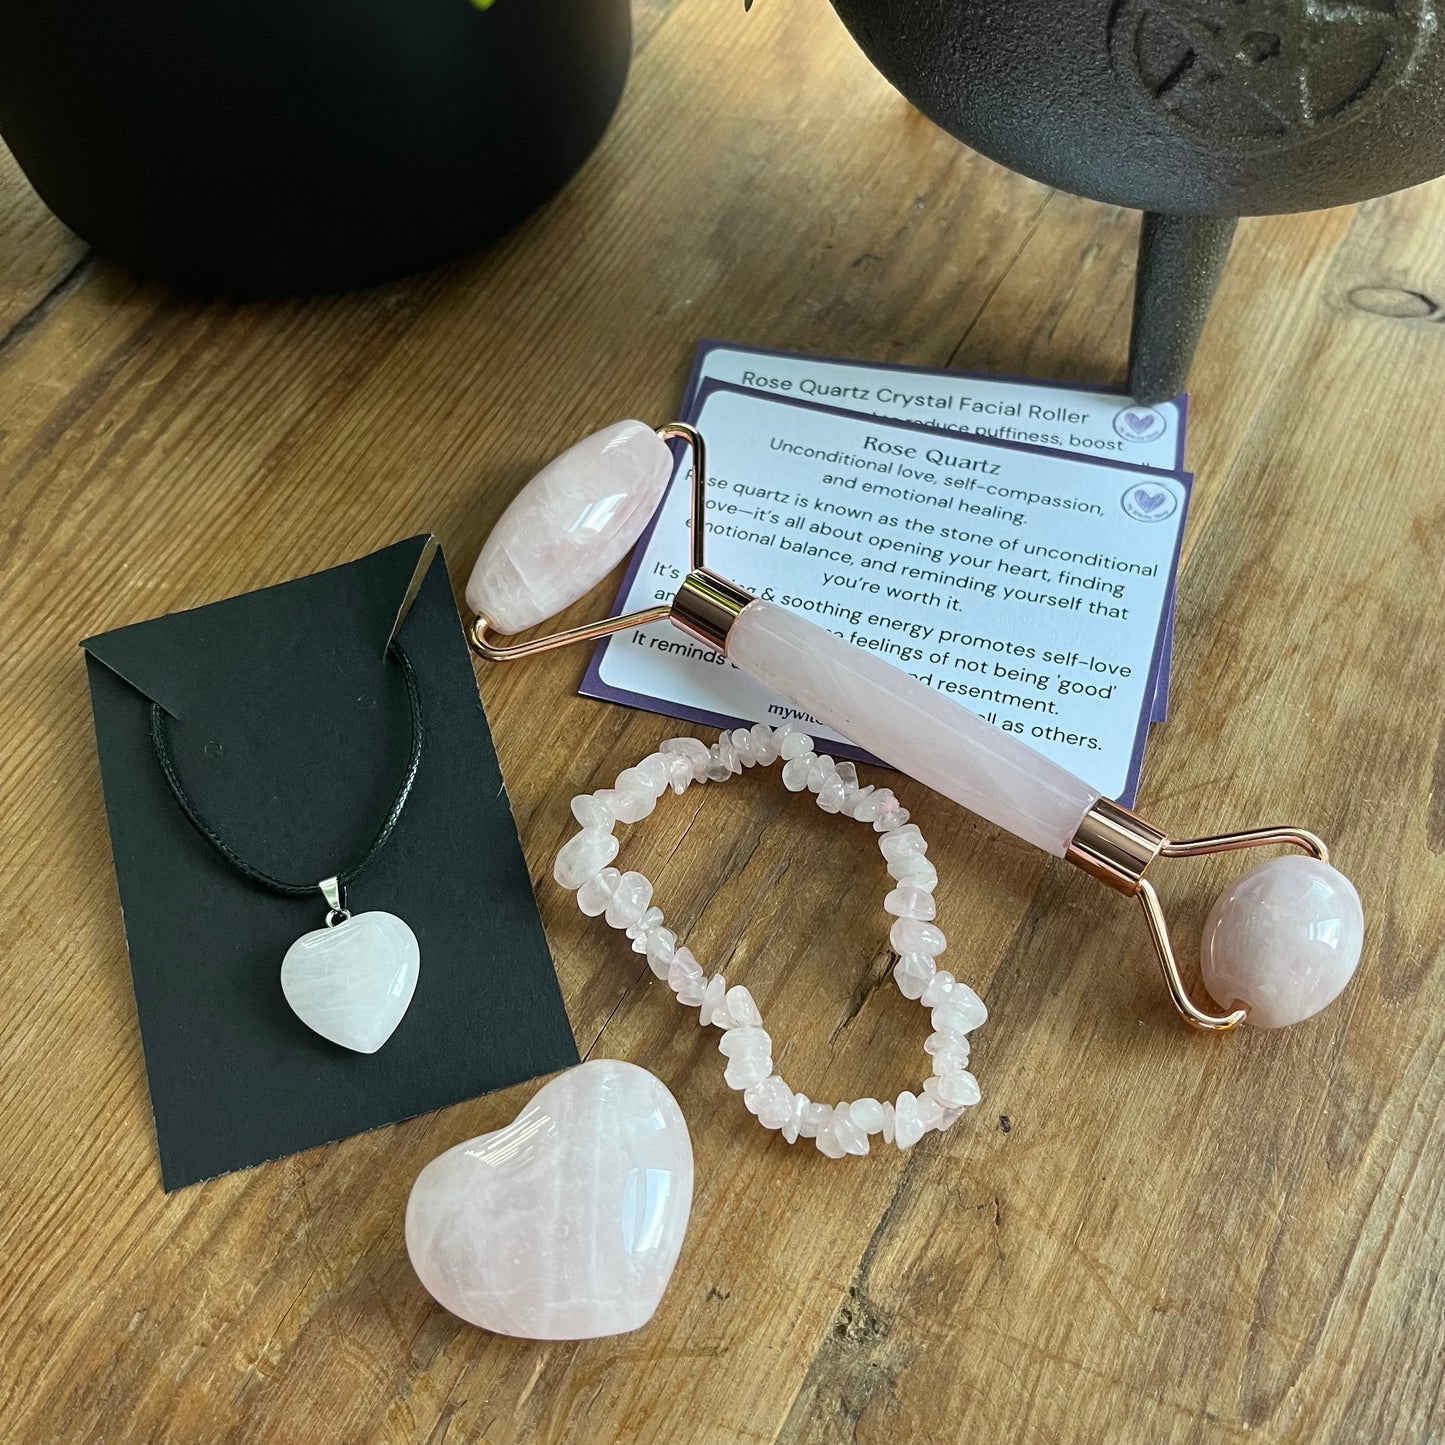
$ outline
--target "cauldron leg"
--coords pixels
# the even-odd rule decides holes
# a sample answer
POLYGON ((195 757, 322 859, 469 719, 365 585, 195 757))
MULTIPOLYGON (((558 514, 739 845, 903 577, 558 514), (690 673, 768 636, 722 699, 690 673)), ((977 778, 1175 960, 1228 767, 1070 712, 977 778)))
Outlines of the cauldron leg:
POLYGON ((1185 387, 1192 357, 1229 251, 1237 221, 1235 217, 1181 216, 1146 211, 1142 221, 1137 268, 1127 389, 1140 403, 1155 403, 1172 397, 1185 387))

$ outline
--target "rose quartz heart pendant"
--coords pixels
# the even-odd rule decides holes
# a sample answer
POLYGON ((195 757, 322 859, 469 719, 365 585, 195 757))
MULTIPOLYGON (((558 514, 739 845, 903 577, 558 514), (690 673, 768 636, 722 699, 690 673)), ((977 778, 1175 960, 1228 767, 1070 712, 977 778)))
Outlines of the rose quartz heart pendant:
POLYGON ((287 950, 281 966, 281 986, 288 1003, 303 1023, 330 1041, 358 1053, 375 1053, 392 1035, 410 1005, 419 977, 419 944, 413 932, 403 920, 388 912, 372 911, 345 918, 338 923, 303 934, 287 950))
POLYGON ((542 1088, 510 1125, 454 1147, 428 1164, 417 1177, 408 1200, 405 1225, 407 1251, 421 1284, 440 1304, 469 1322, 500 1334, 539 1339, 583 1339, 634 1331, 652 1318, 673 1271, 689 1219, 693 1180, 692 1150, 686 1123, 673 1096, 657 1078, 634 1064, 596 1059, 565 1072, 542 1088))

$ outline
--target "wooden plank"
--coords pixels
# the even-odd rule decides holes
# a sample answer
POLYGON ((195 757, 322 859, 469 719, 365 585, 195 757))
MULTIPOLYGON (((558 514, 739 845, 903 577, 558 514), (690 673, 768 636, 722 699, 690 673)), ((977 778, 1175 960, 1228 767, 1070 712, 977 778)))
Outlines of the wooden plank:
POLYGON ((37 317, 40 311, 77 282, 90 257, 87 246, 72 234, 46 209, 24 178, 11 152, 0 142, 0 350, 37 317))
MULTIPOLYGON (((1440 385, 1445 376, 1441 184, 1355 210, 1245 222, 1195 369, 1191 460, 1199 472, 1181 598, 1174 713, 1152 744, 1142 801, 1180 830, 1293 816, 1331 836, 1371 910, 1372 937, 1359 983, 1329 1016, 1285 1035, 1202 1041, 1171 1021, 1132 910, 910 785, 901 789, 933 844, 958 971, 986 992, 995 1015, 978 1048, 986 1104, 948 1137, 845 1166, 764 1136, 725 1090, 716 1053, 618 938, 581 917, 549 879, 573 792, 604 783, 674 729, 665 720, 575 698, 580 655, 484 671, 481 680, 575 1030, 585 1051, 645 1063, 675 1090, 692 1124, 700 1177, 690 1239, 658 1318, 640 1335, 567 1346, 505 1341, 465 1327, 428 1303, 406 1265, 399 1222, 409 1182, 429 1156, 512 1116, 530 1085, 166 1198, 161 1195, 78 653, 83 634, 313 570, 428 526, 442 533, 457 578, 508 496, 559 443, 618 415, 667 416, 701 334, 892 360, 1102 380, 1123 376, 1136 217, 1049 191, 967 152, 910 110, 867 66, 826 7, 639 6, 639 58, 609 139, 564 196, 484 255, 365 296, 243 307, 184 303, 89 263, 8 171, 0 180, 0 594, 6 625, 0 971, 12 1005, 0 1076, 10 1144, 0 1194, 0 1371, 8 1428, 24 1441, 156 1441, 1150 1440, 1414 1441, 1441 1435, 1441 946, 1445 864, 1440 385)), ((895 1092, 918 1077, 923 1020, 891 990, 873 843, 756 779, 667 801, 626 847, 700 956, 755 990, 796 1085, 823 1100, 895 1092)), ((1169 893, 1182 936, 1195 929, 1224 869, 1181 866, 1169 893)))

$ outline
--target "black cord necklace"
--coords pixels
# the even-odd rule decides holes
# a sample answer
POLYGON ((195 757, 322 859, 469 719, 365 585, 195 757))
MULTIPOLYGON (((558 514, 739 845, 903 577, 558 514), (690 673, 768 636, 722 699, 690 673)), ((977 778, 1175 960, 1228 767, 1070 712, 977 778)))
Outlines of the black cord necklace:
POLYGON ((411 744, 407 768, 384 822, 358 862, 319 882, 288 882, 245 860, 201 814, 180 779, 170 747, 164 709, 152 702, 149 737, 164 779, 179 808, 202 838, 249 881, 285 897, 304 897, 319 891, 327 904, 326 927, 301 935, 287 950, 280 969, 283 994, 298 1017, 317 1033, 353 1051, 372 1054, 388 1039, 409 1007, 419 973, 419 945, 410 927, 393 913, 373 911, 352 916, 345 906, 345 888, 374 862, 390 839, 410 794, 421 764, 424 737, 420 688, 412 662, 395 640, 387 650, 398 662, 406 684, 411 722, 411 744))

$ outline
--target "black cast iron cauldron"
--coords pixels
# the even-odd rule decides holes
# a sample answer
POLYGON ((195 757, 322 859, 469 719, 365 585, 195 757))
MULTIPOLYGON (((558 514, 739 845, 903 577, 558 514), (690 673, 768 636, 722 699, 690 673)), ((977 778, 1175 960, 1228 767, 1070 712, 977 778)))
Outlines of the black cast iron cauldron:
POLYGON ((630 0, 54 0, 0 0, 0 131, 44 201, 82 238, 135 272, 193 289, 247 295, 337 290, 386 280, 456 256, 496 236, 558 190, 588 155, 610 121, 627 75, 631 42, 630 0))
POLYGON ((832 0, 835 9, 871 60, 910 101, 967 145, 1032 178, 1097 200, 1143 209, 1128 387, 1141 401, 1158 401, 1181 388, 1239 216, 1297 211, 1354 202, 1428 180, 1445 171, 1445 15, 1438 0, 832 0))

